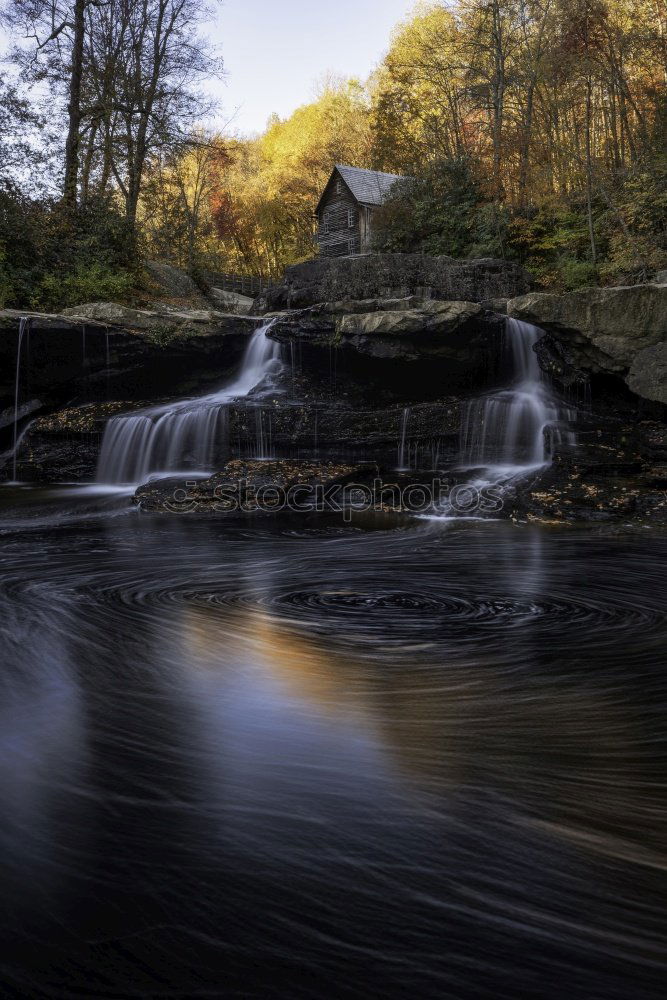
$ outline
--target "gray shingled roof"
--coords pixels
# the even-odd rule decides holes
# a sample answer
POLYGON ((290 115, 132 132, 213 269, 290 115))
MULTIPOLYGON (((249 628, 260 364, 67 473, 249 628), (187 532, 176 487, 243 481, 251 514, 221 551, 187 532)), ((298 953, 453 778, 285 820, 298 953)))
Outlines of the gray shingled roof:
POLYGON ((336 169, 340 174, 358 202, 369 205, 382 205, 388 195, 393 184, 402 178, 397 175, 337 164, 336 169))

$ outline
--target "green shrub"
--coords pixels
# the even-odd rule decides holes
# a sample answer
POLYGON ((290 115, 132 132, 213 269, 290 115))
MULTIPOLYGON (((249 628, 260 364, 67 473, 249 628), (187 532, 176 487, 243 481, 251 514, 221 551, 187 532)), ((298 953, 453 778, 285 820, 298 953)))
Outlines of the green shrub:
POLYGON ((558 265, 558 283, 566 290, 575 290, 579 288, 592 286, 597 284, 598 278, 597 268, 589 261, 581 260, 573 258, 562 258, 558 265))
POLYGON ((9 273, 6 264, 6 253, 2 246, 0 246, 0 309, 4 308, 11 297, 12 289, 9 273))
POLYGON ((95 201, 72 216, 66 213, 59 202, 27 198, 6 184, 0 190, 0 247, 4 256, 0 261, 0 293, 6 306, 21 309, 55 310, 97 299, 126 300, 134 283, 137 270, 137 253, 132 234, 124 217, 109 198, 95 201))
POLYGON ((30 305, 35 309, 53 311, 94 301, 123 301, 128 297, 133 285, 132 276, 125 270, 113 270, 103 263, 93 262, 88 267, 78 264, 74 270, 63 275, 45 274, 31 296, 30 305))
POLYGON ((482 196, 466 159, 437 160, 428 166, 421 177, 403 180, 394 185, 389 200, 376 213, 374 219, 374 243, 377 250, 403 252, 422 251, 436 255, 466 256, 478 233, 477 211, 482 203, 482 196))

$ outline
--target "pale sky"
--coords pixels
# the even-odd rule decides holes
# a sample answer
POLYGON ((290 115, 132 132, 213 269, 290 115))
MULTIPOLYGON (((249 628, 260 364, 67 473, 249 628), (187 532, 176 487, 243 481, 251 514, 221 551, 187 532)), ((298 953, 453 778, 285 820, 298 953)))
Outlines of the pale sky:
POLYGON ((415 0, 225 0, 216 25, 214 40, 219 40, 228 75, 224 84, 214 89, 221 99, 225 120, 238 110, 231 128, 243 133, 263 130, 270 115, 274 112, 285 118, 296 108, 312 99, 317 81, 328 71, 348 77, 366 78, 388 48, 391 31, 415 6, 415 0))
MULTIPOLYGON (((388 48, 392 29, 414 9, 417 0, 225 0, 206 34, 219 48, 225 62, 226 74, 225 82, 208 85, 221 106, 216 122, 221 125, 232 119, 229 130, 244 134, 262 131, 272 112, 284 118, 301 105, 313 99, 317 84, 327 72, 346 77, 366 78, 388 48)), ((0 28, 0 56, 8 49, 8 36, 0 28)))

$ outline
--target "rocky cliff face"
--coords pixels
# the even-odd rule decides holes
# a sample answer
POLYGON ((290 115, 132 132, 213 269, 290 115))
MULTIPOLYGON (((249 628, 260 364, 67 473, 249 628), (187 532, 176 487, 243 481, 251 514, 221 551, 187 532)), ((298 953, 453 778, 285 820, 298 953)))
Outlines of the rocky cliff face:
POLYGON ((288 268, 283 283, 267 292, 260 303, 265 310, 307 307, 320 302, 377 298, 402 298, 413 295, 444 300, 460 300, 480 303, 495 299, 516 297, 529 291, 531 284, 529 276, 521 267, 513 263, 495 259, 458 260, 444 256, 436 257, 419 254, 372 254, 358 257, 316 259, 288 268))
MULTIPOLYGON (((504 312, 543 327, 545 334, 535 346, 540 365, 576 412, 577 447, 573 450, 557 443, 554 464, 518 486, 510 513, 518 519, 587 520, 659 519, 667 514, 667 441, 659 403, 665 403, 666 285, 584 290, 560 296, 531 293, 497 301, 497 296, 525 286, 520 271, 483 262, 434 262, 431 267, 449 268, 438 298, 432 285, 415 292, 424 274, 415 260, 376 262, 378 269, 369 273, 370 257, 302 266, 304 298, 326 293, 326 298, 298 309, 274 311, 270 336, 283 344, 283 372, 273 397, 234 402, 228 406, 226 447, 216 457, 218 469, 235 460, 249 461, 264 450, 290 462, 372 463, 386 482, 408 474, 413 481, 445 473, 455 480, 461 412, 469 398, 506 384, 501 347, 505 333, 504 312), (401 272, 405 285, 383 284, 401 272), (451 298, 468 287, 470 298, 451 298), (405 294, 382 297, 382 289, 405 294)), ((62 317, 34 317, 21 385, 21 415, 33 421, 21 449, 21 477, 41 480, 92 479, 106 419, 155 402, 202 394, 220 386, 237 365, 248 336, 261 320, 202 309, 128 309, 110 304, 94 304, 62 317)), ((12 424, 17 315, 0 314, 0 354, 4 354, 2 394, 6 436, 12 424)))

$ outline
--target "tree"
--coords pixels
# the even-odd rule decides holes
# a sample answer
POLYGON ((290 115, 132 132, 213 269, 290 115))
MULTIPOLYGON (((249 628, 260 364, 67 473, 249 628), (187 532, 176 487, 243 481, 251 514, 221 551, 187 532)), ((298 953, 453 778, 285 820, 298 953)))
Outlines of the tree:
POLYGON ((54 97, 66 99, 68 123, 63 163, 63 199, 70 208, 76 207, 80 187, 85 201, 96 179, 98 192, 105 192, 113 180, 124 199, 126 215, 134 226, 146 163, 154 153, 180 144, 199 118, 207 113, 211 104, 199 93, 198 82, 222 71, 222 62, 197 30, 210 11, 198 0, 61 0, 4 0, 3 20, 27 39, 29 44, 15 47, 14 55, 28 81, 46 80, 54 97))
POLYGON ((99 6, 105 0, 8 0, 2 10, 2 19, 11 29, 22 33, 32 43, 28 51, 15 48, 15 56, 30 78, 38 78, 41 74, 38 62, 41 57, 46 57, 47 63, 60 79, 66 77, 68 123, 63 166, 63 202, 69 210, 75 210, 77 199, 79 164, 80 132, 82 116, 81 100, 84 64, 84 38, 86 9, 99 6))
POLYGON ((192 271, 203 263, 214 263, 215 249, 211 244, 215 231, 212 209, 212 198, 224 182, 224 172, 229 162, 226 145, 219 136, 197 131, 180 148, 170 151, 166 157, 155 160, 148 173, 140 208, 140 219, 145 238, 159 256, 167 258, 192 271))

